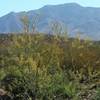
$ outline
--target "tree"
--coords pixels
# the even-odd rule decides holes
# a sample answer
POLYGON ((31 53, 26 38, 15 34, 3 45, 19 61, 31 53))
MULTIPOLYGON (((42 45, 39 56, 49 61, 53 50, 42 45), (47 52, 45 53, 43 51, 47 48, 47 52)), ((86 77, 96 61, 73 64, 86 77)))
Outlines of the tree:
POLYGON ((30 24, 29 19, 27 15, 23 15, 21 18, 21 22, 23 23, 24 31, 26 33, 30 32, 29 31, 29 26, 30 24))
POLYGON ((65 38, 66 41, 68 38, 68 34, 66 24, 65 26, 63 22, 56 21, 55 19, 55 21, 51 21, 49 27, 50 25, 50 33, 52 33, 57 40, 59 36, 65 38))
POLYGON ((34 15, 31 22, 30 23, 31 25, 30 26, 33 34, 34 33, 36 32, 37 25, 40 18, 40 14, 36 13, 36 15, 34 15))

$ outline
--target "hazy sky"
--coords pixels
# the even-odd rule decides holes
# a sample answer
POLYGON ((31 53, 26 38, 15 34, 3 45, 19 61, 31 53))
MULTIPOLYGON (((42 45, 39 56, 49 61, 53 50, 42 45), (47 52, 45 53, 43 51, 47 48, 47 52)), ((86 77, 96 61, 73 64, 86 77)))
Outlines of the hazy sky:
POLYGON ((100 7, 100 0, 0 0, 0 16, 2 16, 10 12, 15 11, 13 12, 26 11, 40 8, 45 5, 50 4, 54 4, 52 5, 59 4, 68 3, 75 2, 84 6, 99 7, 100 7))

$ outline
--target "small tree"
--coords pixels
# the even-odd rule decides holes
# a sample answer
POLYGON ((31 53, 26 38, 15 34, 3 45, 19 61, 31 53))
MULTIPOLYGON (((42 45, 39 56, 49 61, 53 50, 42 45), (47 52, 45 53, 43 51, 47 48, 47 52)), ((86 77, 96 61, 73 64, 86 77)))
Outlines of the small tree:
POLYGON ((66 41, 68 39, 68 35, 67 28, 63 23, 64 22, 55 21, 51 21, 49 25, 50 27, 50 33, 52 33, 56 39, 60 39, 58 38, 59 36, 65 38, 66 41))
POLYGON ((21 17, 21 21, 23 24, 25 34, 26 33, 30 32, 29 31, 29 26, 30 24, 29 19, 27 15, 25 15, 21 17))
POLYGON ((36 13, 36 15, 34 15, 31 22, 31 26, 30 26, 33 34, 34 32, 35 34, 37 26, 40 16, 40 14, 36 13))
POLYGON ((51 30, 53 34, 57 35, 62 33, 62 27, 61 23, 57 21, 54 21, 50 23, 51 30))

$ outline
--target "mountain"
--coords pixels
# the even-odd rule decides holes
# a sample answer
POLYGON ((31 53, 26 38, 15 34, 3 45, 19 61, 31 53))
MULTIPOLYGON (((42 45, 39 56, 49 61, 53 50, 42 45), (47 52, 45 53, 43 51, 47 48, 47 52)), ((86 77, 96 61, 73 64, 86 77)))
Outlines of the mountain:
POLYGON ((4 33, 17 32, 22 32, 23 28, 23 26, 20 20, 22 14, 27 14, 29 16, 30 20, 38 13, 40 15, 39 22, 37 24, 38 28, 40 32, 46 32, 48 29, 50 22, 55 21, 55 20, 61 22, 62 24, 62 25, 66 26, 70 34, 68 35, 73 36, 75 36, 77 32, 81 32, 83 36, 86 36, 96 40, 100 40, 100 8, 88 7, 84 7, 78 4, 74 3, 67 3, 69 4, 53 5, 47 5, 41 8, 36 10, 32 10, 28 12, 20 12, 18 13, 12 12, 6 15, 1 17, 0 20, 0 33, 4 33))

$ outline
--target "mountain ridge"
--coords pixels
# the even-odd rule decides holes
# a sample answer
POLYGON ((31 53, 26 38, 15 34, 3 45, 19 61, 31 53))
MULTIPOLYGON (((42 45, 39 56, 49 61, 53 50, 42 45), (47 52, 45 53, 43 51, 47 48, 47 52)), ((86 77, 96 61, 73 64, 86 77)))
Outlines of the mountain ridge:
POLYGON ((77 34, 74 34, 80 31, 85 36, 89 37, 93 39, 99 39, 100 41, 100 8, 94 7, 84 7, 76 3, 66 3, 68 4, 52 5, 47 5, 41 8, 34 10, 19 12, 12 12, 7 14, 7 15, 0 17, 0 33, 4 33, 17 32, 22 32, 23 28, 22 24, 20 20, 20 15, 24 13, 28 15, 30 19, 31 20, 33 16, 35 16, 38 12, 41 16, 42 15, 37 26, 38 26, 38 30, 41 32, 47 32, 47 30, 46 30, 48 27, 50 22, 56 20, 62 23, 68 28, 68 32, 70 33, 70 36, 74 36, 77 34))

